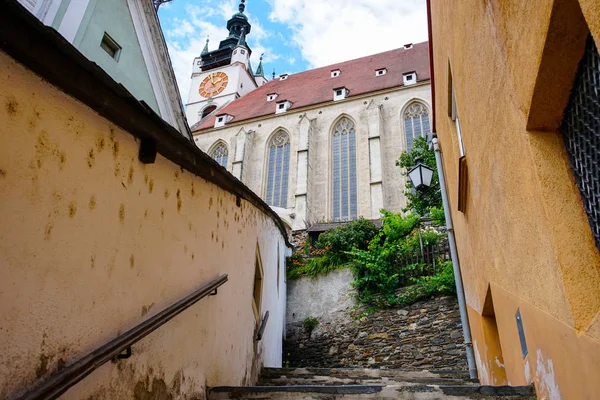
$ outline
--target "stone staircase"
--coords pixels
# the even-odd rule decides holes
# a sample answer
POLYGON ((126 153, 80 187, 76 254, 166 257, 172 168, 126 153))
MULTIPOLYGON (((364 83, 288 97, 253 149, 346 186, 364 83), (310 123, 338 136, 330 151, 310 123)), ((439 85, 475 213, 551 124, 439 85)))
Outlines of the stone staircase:
POLYGON ((259 386, 245 387, 214 387, 209 390, 208 400, 239 399, 289 399, 304 400, 315 399, 324 400, 347 399, 390 399, 413 400, 455 399, 497 399, 532 400, 537 398, 533 387, 500 387, 482 386, 473 381, 462 371, 410 371, 383 369, 326 369, 312 368, 278 369, 265 368, 262 373, 259 386))

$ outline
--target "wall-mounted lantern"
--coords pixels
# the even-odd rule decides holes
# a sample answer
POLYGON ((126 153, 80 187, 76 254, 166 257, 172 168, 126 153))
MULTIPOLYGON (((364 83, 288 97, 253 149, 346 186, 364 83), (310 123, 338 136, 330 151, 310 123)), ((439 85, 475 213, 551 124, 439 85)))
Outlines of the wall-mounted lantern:
POLYGON ((411 169, 408 173, 409 178, 416 190, 424 190, 431 186, 434 170, 427 166, 422 163, 422 159, 418 158, 414 161, 418 164, 411 169))

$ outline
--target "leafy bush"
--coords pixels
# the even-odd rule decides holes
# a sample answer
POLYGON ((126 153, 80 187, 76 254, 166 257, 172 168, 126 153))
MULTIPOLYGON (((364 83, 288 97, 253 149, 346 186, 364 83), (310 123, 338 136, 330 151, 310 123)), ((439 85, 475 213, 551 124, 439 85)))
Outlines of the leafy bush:
POLYGON ((303 275, 305 266, 304 258, 302 252, 294 252, 287 260, 286 267, 286 271, 287 279, 292 280, 298 279, 299 277, 303 275))
POLYGON ((321 234, 317 242, 314 247, 309 246, 308 251, 308 255, 300 256, 296 256, 292 261, 292 270, 288 269, 288 278, 295 279, 303 275, 315 277, 314 276, 326 274, 336 269, 346 266, 350 260, 348 252, 354 249, 366 249, 369 243, 378 233, 378 229, 373 222, 360 217, 359 219, 335 228, 321 234), (305 256, 309 256, 305 264, 303 260, 305 256))
MULTIPOLYGON (((352 267, 355 278, 353 285, 358 291, 358 297, 359 303, 373 305, 380 307, 397 304, 401 301, 397 298, 396 291, 401 284, 410 283, 415 283, 418 288, 423 287, 415 295, 438 293, 445 290, 448 276, 443 275, 444 270, 440 269, 435 276, 423 276, 433 273, 433 266, 421 264, 403 264, 398 261, 421 250, 421 242, 424 247, 435 245, 446 236, 432 228, 416 229, 420 222, 419 217, 411 214, 404 216, 382 210, 383 216, 383 227, 370 243, 367 250, 355 249, 347 253, 353 258, 352 267)), ((410 296, 408 294, 404 300, 408 301, 410 296)))
POLYGON ((439 269, 437 274, 433 276, 425 276, 411 279, 415 285, 408 288, 405 292, 398 295, 396 302, 400 304, 411 304, 420 299, 432 296, 437 294, 446 295, 456 295, 455 279, 452 262, 450 261, 446 261, 439 264, 439 269))
POLYGON ((308 317, 304 319, 303 324, 304 329, 310 334, 319 324, 319 321, 314 317, 308 317))

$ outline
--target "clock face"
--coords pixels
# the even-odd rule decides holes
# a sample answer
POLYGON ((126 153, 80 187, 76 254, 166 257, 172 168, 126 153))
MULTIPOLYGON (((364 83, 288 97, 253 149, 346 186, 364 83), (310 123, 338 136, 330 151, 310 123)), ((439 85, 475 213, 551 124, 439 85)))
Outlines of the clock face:
POLYGON ((223 72, 210 73, 200 84, 199 92, 202 96, 206 98, 215 96, 222 92, 226 87, 228 83, 228 76, 223 72))

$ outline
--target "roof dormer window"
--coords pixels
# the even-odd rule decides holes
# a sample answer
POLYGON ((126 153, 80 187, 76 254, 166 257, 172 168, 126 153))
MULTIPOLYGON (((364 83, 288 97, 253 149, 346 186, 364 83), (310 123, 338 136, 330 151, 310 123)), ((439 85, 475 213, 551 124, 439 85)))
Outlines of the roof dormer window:
POLYGON ((269 102, 275 100, 277 98, 278 94, 274 93, 272 93, 267 95, 267 101, 269 102))
POLYGON ((291 102, 286 100, 282 100, 282 101, 277 102, 276 110, 276 114, 278 114, 286 112, 290 108, 292 104, 291 102))
POLYGON ((407 50, 413 48, 413 43, 409 43, 407 44, 406 44, 403 46, 405 50, 407 50))
POLYGON ((386 74, 387 73, 387 69, 385 68, 381 69, 377 69, 376 72, 376 76, 381 76, 386 74))
POLYGON ((347 88, 343 87, 342 88, 338 88, 334 89, 334 96, 333 100, 336 101, 345 99, 349 92, 347 88))
POLYGON ((279 81, 287 80, 289 76, 288 74, 284 74, 280 75, 279 79, 281 80, 279 81))
POLYGON ((226 123, 230 121, 233 117, 232 115, 224 114, 220 115, 217 115, 215 120, 215 124, 214 127, 216 128, 225 126, 226 123))
POLYGON ((405 86, 417 84, 417 76, 416 72, 413 71, 413 72, 403 74, 403 83, 405 86))
POLYGON ((331 77, 333 78, 337 77, 341 74, 341 70, 337 69, 336 70, 332 70, 331 73, 331 77))

